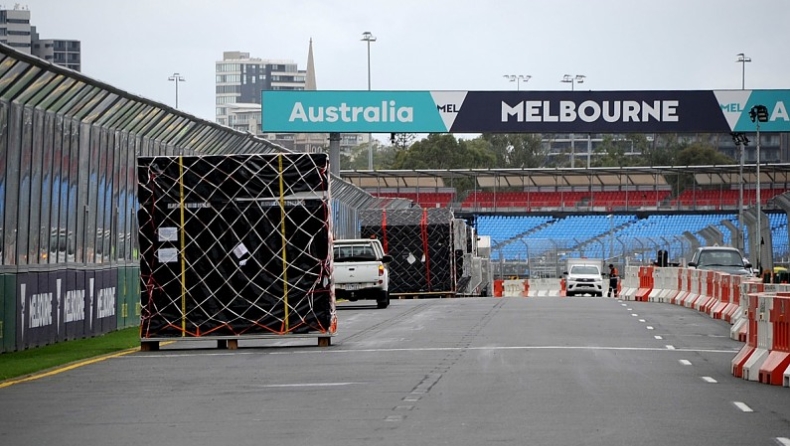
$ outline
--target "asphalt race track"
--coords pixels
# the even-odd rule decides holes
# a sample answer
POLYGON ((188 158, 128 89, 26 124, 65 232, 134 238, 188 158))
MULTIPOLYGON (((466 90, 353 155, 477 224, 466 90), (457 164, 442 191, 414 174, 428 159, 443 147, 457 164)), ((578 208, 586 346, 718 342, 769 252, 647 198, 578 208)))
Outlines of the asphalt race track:
POLYGON ((163 445, 176 446, 217 445, 305 445, 309 446, 432 445, 476 446, 483 445, 790 445, 790 389, 745 381, 730 374, 730 362, 742 344, 729 338, 729 324, 690 309, 664 304, 620 301, 606 298, 485 298, 394 300, 388 309, 379 310, 369 303, 338 303, 339 330, 330 347, 320 349, 314 339, 241 340, 238 350, 218 350, 214 341, 186 341, 163 345, 161 351, 129 354, 0 389, 0 445, 163 445))

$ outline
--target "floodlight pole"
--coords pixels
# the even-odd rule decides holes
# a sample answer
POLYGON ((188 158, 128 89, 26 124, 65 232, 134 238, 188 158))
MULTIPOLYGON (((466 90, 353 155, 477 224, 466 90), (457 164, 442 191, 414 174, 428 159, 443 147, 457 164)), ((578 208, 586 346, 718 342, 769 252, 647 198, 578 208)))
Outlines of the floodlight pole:
MULTIPOLYGON (((571 83, 572 91, 576 90, 574 89, 575 83, 583 83, 586 76, 584 75, 575 75, 565 74, 561 80, 561 82, 566 83, 571 83)), ((575 168, 575 134, 571 132, 571 159, 570 157, 571 164, 571 168, 575 168)))
MULTIPOLYGON (((377 39, 370 31, 363 32, 363 36, 361 40, 367 42, 367 83, 368 91, 372 90, 371 89, 371 72, 370 49, 370 43, 376 41, 377 39)), ((370 132, 368 135, 369 139, 368 144, 368 169, 373 171, 373 146, 372 135, 370 132)))
POLYGON ((734 132, 730 134, 739 150, 739 188, 738 211, 738 225, 739 235, 736 247, 745 252, 744 234, 743 211, 744 202, 743 195, 743 172, 745 156, 745 146, 748 145, 749 141, 745 134, 740 132, 734 132))
POLYGON ((742 89, 745 89, 745 63, 751 62, 751 58, 747 57, 744 53, 738 53, 737 55, 739 59, 735 61, 738 63, 742 63, 742 89))
POLYGON ((745 252, 744 233, 743 210, 744 203, 743 188, 743 172, 745 156, 745 141, 741 140, 739 146, 740 157, 739 172, 739 200, 738 204, 739 208, 738 210, 739 230, 740 234, 739 239, 739 249, 741 249, 741 253, 745 252))
POLYGON ((174 81, 175 83, 175 108, 178 109, 178 86, 179 82, 184 82, 185 80, 180 74, 176 72, 172 76, 168 77, 169 82, 170 81, 174 81))
POLYGON ((519 75, 509 74, 511 75, 506 74, 502 76, 507 79, 511 82, 516 82, 517 87, 517 91, 520 91, 520 81, 523 80, 525 81, 523 82, 527 82, 531 79, 531 75, 519 75))
POLYGON ((757 243, 757 270, 762 277, 762 245, 763 241, 761 215, 762 212, 761 207, 761 174, 760 172, 761 156, 760 129, 759 118, 756 122, 756 137, 757 141, 756 148, 756 189, 757 187, 756 193, 757 219, 756 217, 757 225, 757 234, 758 238, 757 243))

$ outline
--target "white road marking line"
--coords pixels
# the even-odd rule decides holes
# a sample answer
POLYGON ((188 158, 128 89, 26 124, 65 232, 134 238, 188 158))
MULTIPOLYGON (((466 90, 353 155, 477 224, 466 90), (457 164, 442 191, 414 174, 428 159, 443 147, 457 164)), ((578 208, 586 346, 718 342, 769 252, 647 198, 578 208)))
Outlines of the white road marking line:
POLYGON ((662 336, 658 335, 657 335, 653 337, 657 340, 662 340, 663 338, 662 336))
POLYGON ((707 382, 710 383, 717 383, 717 382, 714 378, 707 376, 703 376, 702 379, 707 382))
POLYGON ((666 345, 666 348, 669 350, 675 350, 675 347, 672 345, 666 345))
POLYGON ((680 364, 689 366, 693 364, 688 360, 682 359, 678 361, 680 362, 680 364))
POLYGON ((361 383, 345 382, 338 382, 336 383, 298 383, 282 384, 260 385, 254 387, 273 388, 284 388, 307 387, 326 387, 347 386, 361 383))
MULTIPOLYGON (((223 353, 193 353, 171 354, 132 354, 119 357, 113 360, 179 358, 202 357, 229 356, 239 356, 290 355, 315 355, 338 354, 371 353, 393 353, 402 352, 406 353, 419 352, 481 351, 528 350, 583 350, 606 351, 644 351, 667 352, 666 348, 616 347, 586 346, 566 346, 552 345, 534 346, 520 345, 522 346, 454 347, 410 348, 401 348, 363 349, 353 350, 349 349, 315 350, 272 351, 268 352, 261 349, 254 352, 223 353)), ((739 349, 724 349, 720 350, 710 349, 676 349, 677 352, 709 353, 737 354, 739 349)))
MULTIPOLYGON (((749 406, 742 402, 736 402, 738 401, 732 403, 737 407, 737 408, 746 413, 750 413, 753 412, 753 409, 749 407, 749 406)), ((787 445, 790 445, 790 442, 788 442, 787 445)))
POLYGON ((644 319, 638 319, 640 320, 638 321, 643 323, 647 321, 644 319))
POLYGON ((621 306, 626 307, 627 305, 628 304, 622 303, 621 306))
POLYGON ((632 313, 631 315, 632 317, 636 317, 639 315, 635 313, 632 313))
POLYGON ((650 326, 647 326, 646 329, 649 330, 654 330, 654 327, 650 326))
POLYGON ((784 437, 778 437, 775 439, 777 442, 777 443, 783 446, 790 446, 790 438, 784 437))
POLYGON ((626 308, 628 312, 629 311, 633 311, 633 309, 631 308, 626 308))

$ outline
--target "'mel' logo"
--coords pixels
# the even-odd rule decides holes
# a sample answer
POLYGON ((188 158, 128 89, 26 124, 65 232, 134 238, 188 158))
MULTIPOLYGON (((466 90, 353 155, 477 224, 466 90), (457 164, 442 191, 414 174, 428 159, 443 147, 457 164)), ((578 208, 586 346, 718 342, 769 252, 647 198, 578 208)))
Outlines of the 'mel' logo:
POLYGON ((742 112, 743 110, 742 105, 739 103, 731 103, 727 104, 720 104, 721 109, 726 112, 742 112))
POLYGON ((459 111, 459 107, 457 104, 453 103, 449 104, 437 105, 437 109, 441 112, 448 113, 458 113, 459 111))

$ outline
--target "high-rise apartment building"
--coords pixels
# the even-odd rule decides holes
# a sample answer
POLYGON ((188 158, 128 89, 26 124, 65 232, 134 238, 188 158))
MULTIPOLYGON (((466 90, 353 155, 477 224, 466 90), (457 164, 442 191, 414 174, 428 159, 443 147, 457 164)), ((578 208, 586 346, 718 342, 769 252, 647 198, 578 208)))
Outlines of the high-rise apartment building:
POLYGON ((81 71, 81 42, 77 40, 47 39, 40 39, 35 26, 31 26, 31 38, 32 54, 55 64, 77 71, 81 71))
MULTIPOLYGON (((320 133, 262 133, 261 128, 261 90, 317 90, 311 39, 308 52, 307 70, 300 70, 294 61, 251 58, 249 53, 237 51, 224 52, 222 61, 216 61, 216 119, 217 123, 261 136, 272 142, 292 150, 304 152, 313 152, 322 151, 328 144, 328 134, 320 133)), ((367 135, 359 134, 341 134, 341 151, 348 152, 353 147, 369 141, 367 135)))
POLYGON ((305 90, 306 71, 298 69, 297 64, 291 60, 279 60, 251 58, 249 52, 230 51, 223 53, 223 61, 216 61, 216 119, 219 124, 229 125, 227 104, 261 104, 261 90, 305 90))
POLYGON ((0 43, 7 45, 19 51, 36 56, 58 65, 77 71, 81 71, 81 46, 80 41, 74 40, 48 39, 40 39, 35 27, 30 25, 31 12, 25 7, 17 6, 11 10, 0 10, 0 43))
POLYGON ((31 38, 30 11, 26 9, 16 7, 12 10, 0 10, 0 43, 7 45, 21 52, 31 54, 31 38))

